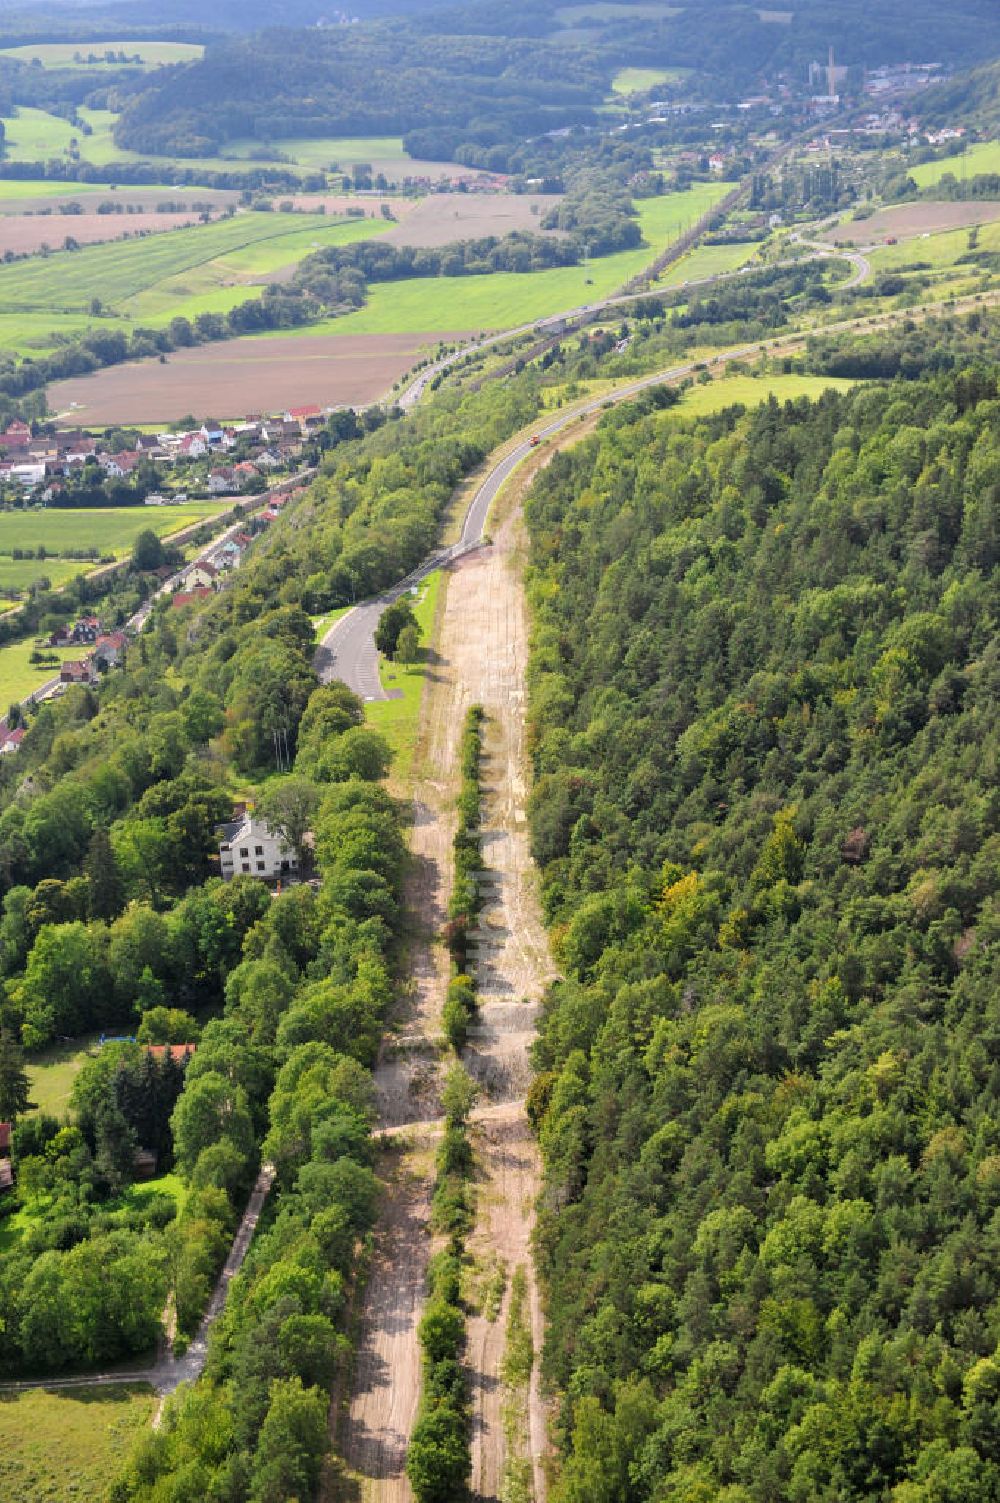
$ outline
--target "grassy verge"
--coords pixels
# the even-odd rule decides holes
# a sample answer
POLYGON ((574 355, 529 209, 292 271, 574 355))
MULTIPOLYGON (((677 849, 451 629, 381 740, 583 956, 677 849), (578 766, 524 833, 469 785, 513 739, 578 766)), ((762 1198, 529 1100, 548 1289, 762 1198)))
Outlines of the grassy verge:
POLYGON ((424 686, 433 672, 434 659, 431 647, 427 645, 431 640, 441 589, 442 571, 434 571, 420 584, 420 594, 412 603, 422 642, 418 661, 410 666, 382 660, 381 681, 386 691, 398 693, 398 697, 388 700, 371 702, 365 706, 366 722, 386 737, 394 754, 393 773, 395 778, 405 782, 411 772, 424 686))
POLYGON ((33 1390, 18 1394, 5 1394, 0 1401, 0 1497, 19 1503, 75 1503, 103 1497, 109 1477, 115 1472, 138 1434, 150 1424, 157 1397, 147 1387, 112 1387, 58 1391, 33 1390))

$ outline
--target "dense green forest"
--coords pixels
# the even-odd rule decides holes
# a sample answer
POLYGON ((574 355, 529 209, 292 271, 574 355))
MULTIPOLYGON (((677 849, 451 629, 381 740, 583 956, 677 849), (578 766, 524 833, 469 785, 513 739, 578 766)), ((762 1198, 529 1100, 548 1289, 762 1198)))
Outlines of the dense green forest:
POLYGON ((998 593, 1000 478, 998 370, 987 364, 692 421, 625 408, 605 414, 597 434, 544 469, 528 501, 534 639, 530 671, 531 829, 563 979, 548 995, 529 1106, 545 1156, 538 1251, 548 1292, 547 1376, 562 1395, 559 1503, 986 1503, 1000 1492, 1000 1312, 995 1281, 1000 1135, 997 1121, 998 593))

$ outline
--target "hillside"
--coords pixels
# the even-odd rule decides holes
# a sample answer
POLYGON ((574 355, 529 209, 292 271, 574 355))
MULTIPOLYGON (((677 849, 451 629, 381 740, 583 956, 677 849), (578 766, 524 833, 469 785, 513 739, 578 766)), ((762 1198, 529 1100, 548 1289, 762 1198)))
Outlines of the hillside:
POLYGON ((552 1503, 725 1499, 727 1503, 988 1500, 1000 1485, 996 1407, 1000 1313, 993 1274, 1000 1170, 996 1121, 997 863, 997 371, 979 370, 682 423, 672 414, 608 413, 596 437, 549 465, 528 503, 535 633, 531 670, 532 836, 564 982, 551 989, 537 1048, 532 1110, 545 1159, 540 1251, 548 1295, 547 1374, 560 1393, 564 1466, 552 1503))

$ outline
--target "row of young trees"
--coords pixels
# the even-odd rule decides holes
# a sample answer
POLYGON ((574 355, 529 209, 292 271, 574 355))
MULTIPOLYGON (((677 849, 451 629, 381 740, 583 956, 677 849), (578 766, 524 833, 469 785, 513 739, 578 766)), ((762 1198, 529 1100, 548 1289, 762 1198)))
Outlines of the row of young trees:
POLYGON ((528 503, 534 631, 530 676, 532 836, 563 979, 547 998, 529 1107, 546 1163, 538 1237, 550 1315, 545 1369, 562 1394, 560 1503, 622 1503, 724 1497, 732 1503, 989 1500, 997 1489, 1000 1313, 991 1268, 997 1204, 996 925, 997 579, 1000 527, 994 372, 965 371, 689 422, 624 408, 606 415, 597 434, 541 473, 528 503))

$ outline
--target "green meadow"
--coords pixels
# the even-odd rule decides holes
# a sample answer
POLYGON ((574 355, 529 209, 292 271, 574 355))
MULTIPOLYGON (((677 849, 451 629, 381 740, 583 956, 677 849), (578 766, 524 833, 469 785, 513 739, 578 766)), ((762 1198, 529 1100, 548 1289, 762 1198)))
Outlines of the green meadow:
POLYGON ((1000 173, 1000 142, 986 142, 970 145, 963 154, 921 164, 908 169, 908 174, 921 189, 936 185, 947 174, 952 174, 960 180, 963 175, 971 177, 977 174, 1000 173))
MULTIPOLYGON (((622 96, 644 93, 666 83, 676 82, 683 78, 685 70, 666 68, 627 67, 618 71, 612 80, 612 90, 614 94, 622 96)), ((630 13, 653 11, 661 15, 665 13, 662 8, 640 7, 624 7, 630 13)))
POLYGON ((19 1503, 76 1503, 105 1496, 109 1479, 124 1460, 139 1434, 150 1424, 158 1399, 149 1387, 124 1386, 59 1390, 38 1389, 0 1396, 0 1497, 19 1503))
POLYGON ((644 269, 680 233, 703 214, 729 190, 723 184, 697 184, 686 192, 641 201, 638 214, 647 245, 573 266, 528 274, 508 273, 457 278, 412 279, 370 286, 366 306, 351 315, 312 326, 309 332, 348 334, 401 333, 450 333, 512 327, 607 297, 644 269))
POLYGON ((94 42, 64 42, 21 45, 0 50, 1 55, 30 64, 36 60, 46 69, 77 69, 118 67, 104 61, 104 53, 124 51, 130 58, 138 56, 143 67, 152 68, 175 63, 188 62, 201 57, 204 52, 204 45, 181 42, 137 40, 117 40, 94 42), (90 53, 100 59, 97 64, 85 61, 90 53))
POLYGON ((29 659, 37 644, 30 640, 26 642, 16 642, 0 647, 0 702, 5 707, 14 702, 24 700, 49 680, 58 674, 58 663, 43 665, 31 664, 29 659))
POLYGON ((81 571, 81 563, 69 560, 15 560, 0 554, 0 589, 23 591, 42 576, 48 579, 53 587, 61 586, 81 571))
MULTIPOLYGON (((904 240, 895 245, 883 245, 867 254, 872 266, 881 272, 920 264, 938 270, 955 266, 959 258, 969 251, 971 226, 904 240)), ((995 251, 1000 250, 1000 220, 979 226, 977 236, 977 249, 995 251)), ((974 275, 977 269, 973 263, 962 271, 974 275)))
POLYGON ((658 285, 674 287, 681 284, 711 277, 735 270, 751 260, 756 249, 754 243, 735 243, 733 244, 698 246, 681 259, 669 266, 658 281, 658 285))
MULTIPOLYGON (((0 562, 15 549, 44 547, 47 552, 54 553, 95 547, 101 555, 125 556, 140 532, 149 529, 164 537, 205 519, 225 514, 233 506, 231 501, 222 503, 205 500, 164 507, 135 506, 118 508, 17 510, 0 514, 0 562)), ((50 560, 34 560, 35 564, 48 569, 50 560)), ((82 563, 78 568, 93 568, 94 564, 82 563)))
POLYGON ((710 383, 696 384, 684 392, 678 405, 668 410, 666 416, 698 417, 717 412, 736 404, 752 407, 760 405, 773 397, 782 402, 805 397, 815 401, 826 390, 847 390, 859 383, 844 378, 798 375, 764 375, 756 376, 735 374, 717 378, 710 383))

